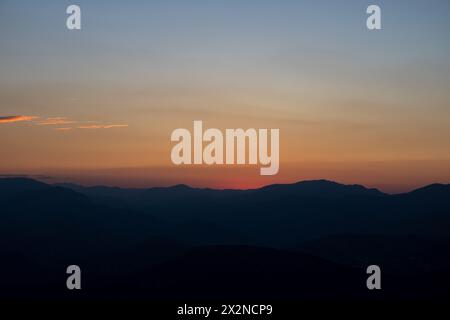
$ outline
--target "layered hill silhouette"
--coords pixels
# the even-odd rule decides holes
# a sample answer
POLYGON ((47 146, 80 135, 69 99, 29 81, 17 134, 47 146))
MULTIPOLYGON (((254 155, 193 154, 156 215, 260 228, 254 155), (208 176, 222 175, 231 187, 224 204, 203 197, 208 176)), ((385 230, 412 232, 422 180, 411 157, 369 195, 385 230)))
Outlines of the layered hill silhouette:
POLYGON ((8 276, 0 278, 0 296, 5 298, 24 297, 69 297, 65 285, 65 268, 72 263, 82 266, 85 284, 81 298, 116 298, 147 297, 164 299, 215 298, 277 298, 281 299, 312 298, 351 299, 444 298, 449 296, 450 253, 450 185, 434 184, 407 193, 392 195, 358 185, 345 185, 326 180, 306 181, 285 185, 274 185, 252 190, 228 190, 198 189, 183 185, 164 188, 132 189, 102 186, 88 187, 72 184, 51 185, 25 178, 0 178, 0 243, 1 273, 8 276), (365 286, 365 268, 371 264, 379 264, 386 272, 383 293, 369 293, 365 286))

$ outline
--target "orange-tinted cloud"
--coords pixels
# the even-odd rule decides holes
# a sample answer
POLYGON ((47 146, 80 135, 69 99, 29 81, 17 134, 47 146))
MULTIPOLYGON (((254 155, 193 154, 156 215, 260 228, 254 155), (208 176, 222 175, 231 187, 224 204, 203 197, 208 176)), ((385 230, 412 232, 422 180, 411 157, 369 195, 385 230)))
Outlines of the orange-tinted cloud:
POLYGON ((8 123, 26 121, 30 121, 39 117, 34 116, 27 116, 19 115, 17 116, 6 116, 0 117, 0 123, 8 123))
MULTIPOLYGON (((8 123, 26 121, 33 121, 33 124, 39 126, 58 126, 70 124, 81 123, 98 123, 98 121, 78 121, 70 119, 67 117, 56 117, 46 118, 35 120, 36 119, 41 118, 36 116, 26 116, 21 115, 17 116, 6 116, 0 117, 0 123, 8 123)), ((128 127, 128 124, 91 124, 87 125, 81 125, 77 127, 59 127, 54 130, 61 131, 66 131, 70 130, 74 128, 81 129, 106 129, 122 127, 128 127)))
POLYGON ((128 127, 128 124, 110 124, 108 125, 96 125, 80 126, 77 128, 82 129, 106 129, 120 127, 128 127))
POLYGON ((78 122, 76 121, 70 120, 66 117, 55 117, 53 118, 48 118, 44 120, 38 122, 37 125, 55 125, 70 124, 78 122))

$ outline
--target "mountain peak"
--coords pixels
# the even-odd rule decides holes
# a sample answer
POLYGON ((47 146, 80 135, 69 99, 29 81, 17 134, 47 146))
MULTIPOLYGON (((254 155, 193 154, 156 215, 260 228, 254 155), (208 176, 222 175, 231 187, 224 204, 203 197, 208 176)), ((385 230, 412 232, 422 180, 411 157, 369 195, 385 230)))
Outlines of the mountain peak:
POLYGON ((450 194, 450 184, 446 184, 434 183, 414 190, 408 193, 409 194, 414 194, 418 195, 421 194, 425 195, 430 194, 450 194))
POLYGON ((21 177, 9 177, 0 179, 0 196, 8 196, 15 193, 29 191, 33 191, 45 189, 50 188, 49 185, 29 178, 21 177))
POLYGON ((328 197, 361 195, 380 196, 385 194, 374 188, 367 188, 361 185, 353 184, 355 185, 347 185, 324 179, 320 179, 318 180, 309 180, 301 181, 291 184, 276 184, 267 186, 259 189, 263 191, 280 192, 294 194, 301 196, 324 196, 328 197))

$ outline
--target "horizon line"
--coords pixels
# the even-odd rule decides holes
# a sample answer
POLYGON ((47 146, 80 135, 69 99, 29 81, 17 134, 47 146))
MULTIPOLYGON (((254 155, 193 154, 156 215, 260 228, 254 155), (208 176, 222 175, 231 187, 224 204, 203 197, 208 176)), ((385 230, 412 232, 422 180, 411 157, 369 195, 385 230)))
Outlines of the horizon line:
POLYGON ((325 182, 334 183, 343 186, 360 186, 368 190, 375 190, 380 192, 380 193, 389 195, 404 194, 408 193, 434 185, 449 186, 450 183, 444 183, 436 182, 423 185, 414 188, 409 191, 393 193, 383 191, 375 187, 368 187, 364 184, 352 183, 344 183, 333 180, 322 178, 303 180, 299 180, 289 183, 273 183, 254 188, 225 188, 203 187, 197 187, 190 185, 187 183, 180 183, 163 186, 133 187, 123 187, 116 185, 100 184, 86 185, 88 184, 69 182, 70 181, 62 182, 49 183, 44 180, 54 179, 53 177, 44 175, 8 174, 0 174, 0 180, 7 179, 18 179, 18 178, 31 180, 40 182, 52 186, 64 185, 65 184, 79 186, 85 188, 90 188, 101 187, 123 189, 134 189, 138 190, 155 189, 167 189, 181 186, 196 190, 205 190, 228 191, 246 191, 259 190, 267 187, 274 186, 284 185, 286 186, 309 182, 325 182))

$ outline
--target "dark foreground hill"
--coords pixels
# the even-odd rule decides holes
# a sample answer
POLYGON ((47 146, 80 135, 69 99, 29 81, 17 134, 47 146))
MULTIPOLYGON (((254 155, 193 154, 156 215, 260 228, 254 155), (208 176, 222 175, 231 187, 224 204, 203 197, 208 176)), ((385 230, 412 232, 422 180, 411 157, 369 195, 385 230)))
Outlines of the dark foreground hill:
POLYGON ((75 294, 81 298, 133 298, 146 297, 156 299, 235 298, 305 299, 309 298, 350 299, 444 298, 449 296, 450 254, 450 185, 431 185, 406 194, 391 195, 356 185, 348 186, 325 180, 301 182, 289 185, 276 185, 254 190, 225 190, 197 189, 182 185, 167 188, 127 189, 104 187, 85 187, 69 184, 54 186, 27 179, 0 179, 0 261, 0 297, 71 297, 65 286, 65 268, 71 264, 81 265, 83 272, 83 291, 75 294), (383 271, 383 291, 376 293, 367 291, 365 268, 371 264, 379 264, 383 271))

